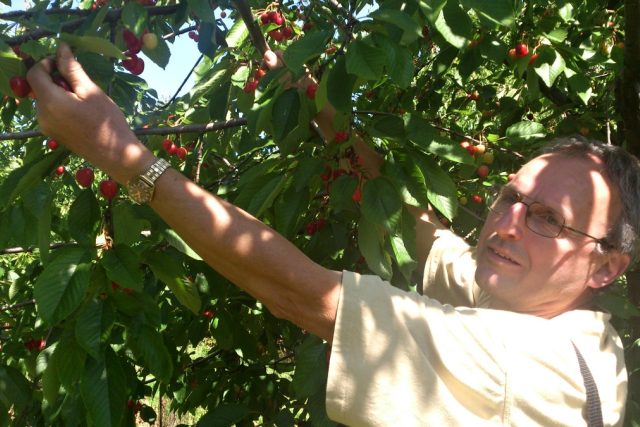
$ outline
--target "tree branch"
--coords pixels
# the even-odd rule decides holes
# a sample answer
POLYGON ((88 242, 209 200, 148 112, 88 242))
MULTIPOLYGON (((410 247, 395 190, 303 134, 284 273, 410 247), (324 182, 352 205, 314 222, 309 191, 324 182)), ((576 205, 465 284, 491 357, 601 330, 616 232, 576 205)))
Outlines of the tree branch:
MULTIPOLYGON (((23 253, 29 253, 34 251, 37 247, 12 247, 10 248, 0 249, 0 255, 5 255, 23 253)), ((53 243, 49 245, 49 249, 57 249, 65 247, 74 246, 78 246, 78 244, 74 242, 61 242, 57 243, 53 243)))
MULTIPOLYGON (((132 131, 137 135, 167 135, 189 133, 196 133, 207 132, 242 126, 247 123, 247 119, 242 118, 238 119, 233 119, 225 121, 205 124, 196 124, 182 125, 170 127, 144 128, 136 128, 132 131)), ((36 130, 25 131, 0 134, 0 141, 5 140, 20 140, 37 137, 43 137, 44 135, 41 131, 36 129, 36 130)))

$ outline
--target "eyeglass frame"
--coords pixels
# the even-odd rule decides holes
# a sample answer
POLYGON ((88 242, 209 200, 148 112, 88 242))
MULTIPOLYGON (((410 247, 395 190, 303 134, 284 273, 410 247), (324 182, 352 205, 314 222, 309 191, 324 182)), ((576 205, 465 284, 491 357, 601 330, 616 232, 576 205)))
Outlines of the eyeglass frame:
POLYGON ((493 206, 503 194, 505 190, 512 191, 517 200, 512 203, 509 208, 518 203, 522 203, 526 207, 525 218, 525 224, 529 230, 538 235, 548 238, 557 238, 566 229, 578 234, 592 239, 604 250, 609 250, 616 247, 608 241, 606 237, 598 238, 587 233, 579 230, 566 224, 565 216, 554 209, 523 194, 508 186, 505 186, 496 190, 492 203, 487 205, 488 211, 495 213, 497 215, 502 216, 506 211, 501 212, 494 210, 493 206), (557 234, 551 236, 543 234, 535 230, 529 225, 530 211, 529 207, 536 204, 542 206, 562 219, 562 223, 557 234), (532 202, 528 203, 523 199, 526 198, 533 200, 532 202))

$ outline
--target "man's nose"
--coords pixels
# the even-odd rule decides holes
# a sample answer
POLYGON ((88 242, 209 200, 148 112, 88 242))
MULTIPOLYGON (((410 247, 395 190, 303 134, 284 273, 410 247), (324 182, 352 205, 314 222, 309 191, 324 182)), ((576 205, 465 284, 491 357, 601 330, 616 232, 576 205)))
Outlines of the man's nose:
POLYGON ((522 237, 526 223, 527 206, 523 203, 515 203, 497 218, 495 228, 496 232, 502 239, 509 240, 518 240, 522 237))

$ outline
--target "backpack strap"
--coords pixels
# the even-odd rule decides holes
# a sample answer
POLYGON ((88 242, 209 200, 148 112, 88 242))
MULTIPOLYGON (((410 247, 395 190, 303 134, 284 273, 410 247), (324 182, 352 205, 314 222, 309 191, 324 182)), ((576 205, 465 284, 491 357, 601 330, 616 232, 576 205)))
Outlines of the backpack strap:
POLYGON ((603 427, 603 419, 601 405, 597 387, 590 370, 585 361, 582 355, 573 341, 571 341, 577 356, 583 381, 586 389, 587 399, 586 403, 587 405, 587 425, 590 427, 603 427))

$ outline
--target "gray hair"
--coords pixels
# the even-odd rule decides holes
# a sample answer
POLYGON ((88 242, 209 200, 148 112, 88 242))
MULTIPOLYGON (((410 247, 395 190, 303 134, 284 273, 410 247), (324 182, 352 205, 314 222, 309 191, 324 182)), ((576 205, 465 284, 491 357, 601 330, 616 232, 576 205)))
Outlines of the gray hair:
POLYGON ((616 187, 621 198, 622 212, 619 219, 614 226, 607 234, 605 238, 614 248, 619 249, 622 253, 630 255, 633 261, 637 260, 640 249, 639 235, 640 231, 640 162, 637 158, 618 146, 610 145, 594 140, 590 140, 580 137, 567 137, 554 140, 544 147, 541 154, 558 154, 571 157, 584 157, 592 155, 601 160, 604 165, 603 172, 606 176, 616 187))

